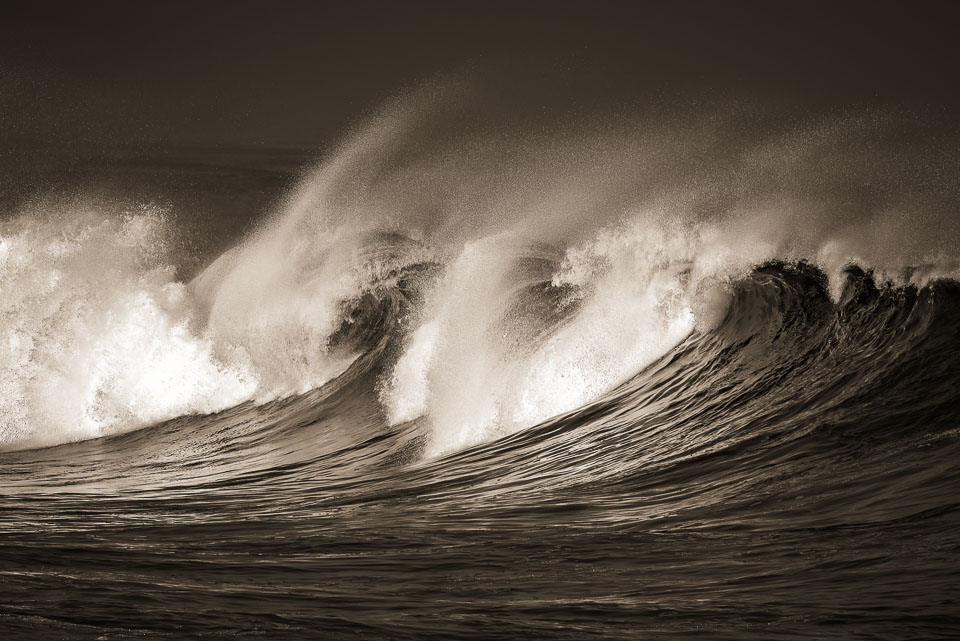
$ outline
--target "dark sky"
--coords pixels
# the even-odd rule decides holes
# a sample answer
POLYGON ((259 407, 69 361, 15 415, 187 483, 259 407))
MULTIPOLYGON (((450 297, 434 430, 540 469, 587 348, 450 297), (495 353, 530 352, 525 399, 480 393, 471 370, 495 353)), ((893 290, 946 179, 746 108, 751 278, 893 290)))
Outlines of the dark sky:
POLYGON ((293 2, 5 2, 0 30, 0 143, 8 148, 37 146, 188 145, 323 147, 392 96, 439 75, 502 77, 505 87, 536 86, 542 74, 551 91, 530 90, 523 100, 534 108, 548 110, 592 101, 629 104, 667 97, 772 101, 814 109, 837 105, 894 104, 955 111, 959 103, 957 64, 960 60, 955 3, 881 2, 737 2, 577 3, 571 6, 553 2, 417 3, 295 3, 293 2))

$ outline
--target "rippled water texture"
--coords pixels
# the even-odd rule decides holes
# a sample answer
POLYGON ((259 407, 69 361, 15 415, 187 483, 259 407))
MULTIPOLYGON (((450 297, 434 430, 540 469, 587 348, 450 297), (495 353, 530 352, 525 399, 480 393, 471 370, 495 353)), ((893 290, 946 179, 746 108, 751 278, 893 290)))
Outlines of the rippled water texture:
POLYGON ((670 639, 951 639, 960 631, 958 556, 960 545, 960 290, 945 189, 928 199, 885 170, 874 177, 884 198, 915 206, 910 224, 873 196, 845 201, 849 176, 877 169, 850 156, 861 135, 883 147, 874 128, 835 144, 835 128, 767 140, 721 155, 714 173, 667 153, 671 179, 647 166, 651 181, 626 189, 646 151, 618 175, 628 145, 582 158, 558 142, 549 168, 527 162, 548 157, 512 147, 502 168, 479 146, 455 161, 429 146, 413 159, 396 155, 410 139, 406 115, 387 114, 312 172, 275 208, 270 199, 292 183, 296 169, 231 169, 214 181, 218 214, 247 206, 228 243, 221 218, 211 217, 215 239, 185 250, 176 211, 214 201, 47 211, 27 208, 4 220, 0 235, 2 359, 0 363, 0 637, 13 639, 250 638, 285 639, 670 639), (819 159, 837 144, 846 156, 837 175, 819 159), (825 213, 842 205, 855 212, 839 222, 825 213), (770 170, 771 154, 791 167, 770 170), (257 207, 278 212, 257 220, 257 207))

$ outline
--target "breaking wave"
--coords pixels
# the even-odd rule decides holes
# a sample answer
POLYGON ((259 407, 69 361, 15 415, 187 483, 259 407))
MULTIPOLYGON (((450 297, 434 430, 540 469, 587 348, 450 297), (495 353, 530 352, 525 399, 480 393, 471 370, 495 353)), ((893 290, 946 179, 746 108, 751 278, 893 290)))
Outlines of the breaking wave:
POLYGON ((247 401, 261 404, 310 392, 337 378, 381 340, 388 340, 377 378, 377 396, 388 423, 426 425, 428 455, 438 455, 515 432, 599 399, 694 335, 709 335, 729 316, 731 300, 759 265, 810 263, 826 275, 825 290, 839 303, 852 265, 891 287, 920 287, 957 274, 956 184, 944 177, 960 175, 955 152, 913 146, 901 118, 875 115, 802 121, 789 128, 758 123, 754 134, 743 135, 745 112, 694 118, 640 116, 528 135, 501 123, 466 124, 457 102, 423 91, 382 112, 307 175, 276 212, 188 283, 177 280, 173 230, 161 209, 109 212, 46 205, 21 210, 0 227, 0 323, 4 332, 0 370, 0 444, 5 450, 50 445, 138 429, 183 415, 214 413, 247 401), (368 317, 384 299, 393 301, 392 316, 373 340, 368 317))

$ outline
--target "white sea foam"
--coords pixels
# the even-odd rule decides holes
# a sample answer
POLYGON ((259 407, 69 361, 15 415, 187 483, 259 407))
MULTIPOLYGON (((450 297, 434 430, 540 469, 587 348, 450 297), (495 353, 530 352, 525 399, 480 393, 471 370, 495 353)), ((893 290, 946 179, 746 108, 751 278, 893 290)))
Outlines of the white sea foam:
POLYGON ((146 211, 118 219, 102 220, 90 212, 77 212, 68 220, 40 221, 26 216, 5 224, 0 237, 0 375, 0 446, 38 446, 88 438, 151 424, 183 414, 214 412, 247 399, 257 387, 257 377, 240 354, 224 360, 215 356, 212 341, 191 331, 192 308, 182 285, 173 279, 173 270, 161 262, 164 230, 163 216, 146 211))

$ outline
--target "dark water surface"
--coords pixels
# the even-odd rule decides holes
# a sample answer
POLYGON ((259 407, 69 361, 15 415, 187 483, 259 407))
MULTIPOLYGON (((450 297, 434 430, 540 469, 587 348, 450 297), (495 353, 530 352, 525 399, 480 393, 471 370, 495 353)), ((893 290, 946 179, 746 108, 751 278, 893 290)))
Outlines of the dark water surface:
POLYGON ((693 334, 641 373, 593 403, 529 429, 445 456, 424 457, 425 428, 416 421, 389 428, 375 389, 393 347, 393 325, 402 315, 404 288, 368 306, 352 339, 366 351, 343 375, 314 392, 260 406, 248 403, 212 416, 184 417, 147 429, 92 441, 0 454, 0 624, 8 639, 250 638, 477 639, 483 638, 950 639, 960 633, 960 418, 960 288, 944 280, 921 289, 876 287, 868 275, 851 268, 840 303, 831 302, 821 273, 805 264, 771 263, 738 284, 734 302, 719 328, 693 334))

